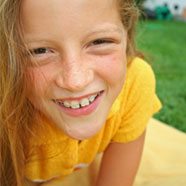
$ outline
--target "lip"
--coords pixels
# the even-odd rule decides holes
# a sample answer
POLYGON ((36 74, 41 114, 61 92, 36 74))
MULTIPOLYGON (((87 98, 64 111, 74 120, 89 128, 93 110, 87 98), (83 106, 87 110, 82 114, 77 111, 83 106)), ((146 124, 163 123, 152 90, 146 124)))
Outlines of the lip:
MULTIPOLYGON (((64 105, 60 105, 55 102, 54 103, 66 114, 70 116, 77 117, 85 115, 88 115, 95 111, 96 109, 99 105, 101 101, 102 97, 104 93, 104 91, 101 91, 99 96, 91 103, 87 106, 77 109, 68 108, 63 106, 64 105)), ((77 99, 83 99, 81 98, 86 97, 84 96, 82 97, 77 99)), ((89 94, 92 95, 94 94, 89 94)))
POLYGON ((59 101, 63 101, 61 102, 68 101, 75 101, 73 100, 79 101, 83 99, 84 98, 89 98, 91 96, 99 93, 103 91, 101 91, 99 92, 91 93, 83 96, 77 97, 61 98, 53 100, 56 101, 54 100, 59 101))

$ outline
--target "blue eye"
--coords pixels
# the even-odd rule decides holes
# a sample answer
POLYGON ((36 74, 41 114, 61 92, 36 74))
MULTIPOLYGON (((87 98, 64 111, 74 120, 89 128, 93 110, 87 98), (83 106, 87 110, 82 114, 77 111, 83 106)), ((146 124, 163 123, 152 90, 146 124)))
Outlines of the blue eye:
POLYGON ((44 48, 40 48, 32 50, 29 52, 34 55, 35 53, 35 55, 49 53, 50 51, 51 50, 44 48))
POLYGON ((111 40, 103 39, 99 39, 94 41, 90 44, 93 45, 98 45, 106 43, 113 43, 113 41, 111 40))

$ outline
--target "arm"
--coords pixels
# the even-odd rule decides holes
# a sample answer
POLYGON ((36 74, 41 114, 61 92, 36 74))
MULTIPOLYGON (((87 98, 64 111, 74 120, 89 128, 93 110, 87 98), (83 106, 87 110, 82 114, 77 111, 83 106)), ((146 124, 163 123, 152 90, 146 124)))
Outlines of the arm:
POLYGON ((139 138, 134 141, 125 144, 117 143, 111 143, 108 147, 104 154, 96 186, 132 186, 134 180, 137 172, 142 153, 145 135, 145 131, 139 138))

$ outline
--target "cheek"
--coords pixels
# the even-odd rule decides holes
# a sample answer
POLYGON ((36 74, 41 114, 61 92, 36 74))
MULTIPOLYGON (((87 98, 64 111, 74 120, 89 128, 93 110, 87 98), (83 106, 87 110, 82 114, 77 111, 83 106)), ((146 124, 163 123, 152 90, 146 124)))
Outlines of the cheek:
POLYGON ((42 69, 31 67, 27 69, 26 74, 27 74, 26 77, 27 89, 27 93, 29 100, 32 100, 32 103, 36 98, 43 97, 47 92, 47 90, 50 86, 51 78, 52 80, 51 74, 49 69, 42 69))
POLYGON ((113 85, 119 82, 119 81, 123 82, 125 76, 126 70, 126 59, 125 54, 121 53, 116 53, 114 54, 110 54, 112 55, 105 56, 101 59, 100 60, 97 64, 97 70, 100 76, 106 81, 113 85))

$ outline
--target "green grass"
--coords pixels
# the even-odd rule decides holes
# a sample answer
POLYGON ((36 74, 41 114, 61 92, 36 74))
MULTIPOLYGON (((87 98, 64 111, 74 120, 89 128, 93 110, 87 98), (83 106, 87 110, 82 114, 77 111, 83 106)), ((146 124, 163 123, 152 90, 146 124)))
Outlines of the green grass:
POLYGON ((156 77, 157 83, 156 87, 157 93, 163 105, 163 109, 158 113, 154 117, 182 131, 186 132, 186 23, 182 22, 178 22, 170 21, 172 22, 160 21, 147 21, 139 23, 137 35, 138 35, 137 40, 138 48, 146 54, 148 62, 150 62, 154 70, 156 77))

